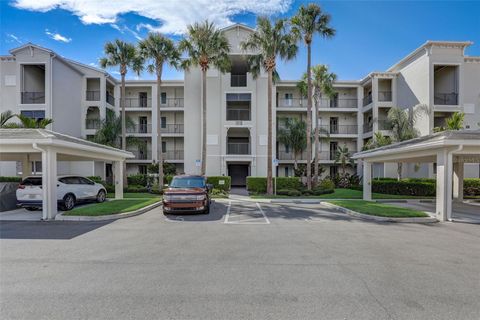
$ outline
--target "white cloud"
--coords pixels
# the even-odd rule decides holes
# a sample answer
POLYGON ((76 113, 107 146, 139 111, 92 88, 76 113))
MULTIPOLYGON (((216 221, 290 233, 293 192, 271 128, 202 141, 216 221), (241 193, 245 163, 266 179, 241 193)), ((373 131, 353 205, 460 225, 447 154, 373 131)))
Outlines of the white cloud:
POLYGON ((13 5, 18 8, 35 11, 46 12, 58 8, 67 10, 78 16, 84 24, 115 24, 119 15, 131 12, 158 22, 158 27, 150 24, 140 24, 137 31, 143 27, 169 34, 181 34, 186 30, 186 26, 196 21, 201 21, 207 19, 215 23, 220 27, 224 27, 233 23, 231 19, 234 15, 244 13, 251 13, 259 15, 267 15, 287 12, 293 0, 190 0, 186 1, 160 0, 113 0, 14 0, 13 5))
MULTIPOLYGON (((142 37, 135 31, 126 26, 120 26, 117 24, 114 23, 110 24, 111 27, 117 30, 121 33, 124 34, 125 32, 126 31, 130 33, 138 40, 142 40, 142 37)), ((138 28, 137 29, 138 31, 138 28)))
POLYGON ((6 34, 9 39, 9 42, 16 42, 20 44, 23 42, 20 39, 20 38, 13 34, 8 34, 8 33, 6 34))
POLYGON ((48 36, 54 40, 62 42, 67 43, 71 42, 73 40, 70 38, 68 38, 58 33, 55 33, 51 32, 47 29, 46 28, 45 32, 48 36))

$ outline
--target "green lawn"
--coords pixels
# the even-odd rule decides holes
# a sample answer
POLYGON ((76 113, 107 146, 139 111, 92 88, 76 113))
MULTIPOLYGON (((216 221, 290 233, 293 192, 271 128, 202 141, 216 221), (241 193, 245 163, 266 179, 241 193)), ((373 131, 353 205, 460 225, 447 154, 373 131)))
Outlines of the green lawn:
POLYGON ((74 216, 94 216, 109 215, 133 211, 154 203, 160 201, 161 199, 159 196, 154 198, 150 197, 151 198, 137 199, 130 199, 112 200, 101 203, 90 204, 74 208, 74 209, 65 213, 63 215, 74 216))
POLYGON ((424 212, 407 208, 398 207, 391 205, 382 203, 366 201, 362 200, 332 200, 327 202, 361 213, 375 216, 388 217, 395 217, 399 218, 414 217, 428 217, 428 215, 424 212))
MULTIPOLYGON (((335 193, 321 195, 317 196, 300 196, 296 197, 282 196, 252 195, 251 197, 256 199, 267 198, 277 198, 281 199, 284 198, 304 198, 327 199, 362 199, 362 191, 349 189, 335 189, 335 193)), ((396 195, 373 193, 372 194, 373 199, 412 199, 416 198, 418 199, 433 198, 431 197, 420 197, 416 196, 396 195)))
MULTIPOLYGON (((124 198, 156 198, 161 196, 162 195, 147 193, 124 193, 124 198)), ((107 194, 107 198, 115 198, 115 193, 113 192, 114 193, 109 193, 107 194)))

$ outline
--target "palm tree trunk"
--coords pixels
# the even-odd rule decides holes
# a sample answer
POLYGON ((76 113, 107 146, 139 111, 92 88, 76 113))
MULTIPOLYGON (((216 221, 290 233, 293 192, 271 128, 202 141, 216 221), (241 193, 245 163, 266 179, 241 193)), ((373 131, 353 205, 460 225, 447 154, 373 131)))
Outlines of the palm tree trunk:
POLYGON ((297 170, 298 168, 298 160, 297 162, 298 157, 298 153, 294 151, 294 170, 297 170))
POLYGON ((207 116, 207 110, 206 105, 207 101, 206 96, 207 92, 206 87, 206 73, 207 73, 206 69, 202 71, 202 144, 201 167, 201 174, 204 175, 206 174, 206 159, 207 147, 206 142, 207 116))
POLYGON ((164 179, 163 168, 163 152, 162 145, 161 122, 161 111, 160 107, 161 101, 161 81, 162 67, 157 65, 157 123, 157 156, 159 167, 158 171, 159 177, 158 183, 160 188, 162 187, 164 179))
POLYGON ((307 88, 308 86, 307 93, 307 189, 310 190, 312 189, 312 183, 311 179, 312 177, 311 168, 311 164, 312 148, 311 139, 312 117, 311 113, 312 109, 312 98, 311 75, 311 47, 310 42, 307 46, 307 53, 308 51, 307 60, 307 88))
POLYGON ((272 169, 272 69, 269 69, 268 72, 267 108, 268 119, 267 130, 267 140, 268 138, 267 147, 267 194, 271 195, 273 192, 272 169))
MULTIPOLYGON (((314 174, 314 182, 315 186, 318 182, 319 176, 319 169, 320 151, 319 134, 318 119, 316 119, 315 124, 315 138, 314 136, 315 142, 315 153, 314 174)), ((318 117, 319 108, 318 103, 318 101, 315 101, 315 118, 318 117)))
MULTIPOLYGON (((121 97, 120 101, 121 107, 121 122, 122 142, 121 144, 122 150, 126 150, 126 122, 125 101, 125 73, 121 72, 121 97)), ((123 186, 125 189, 128 185, 127 176, 126 164, 126 161, 123 161, 123 186)))

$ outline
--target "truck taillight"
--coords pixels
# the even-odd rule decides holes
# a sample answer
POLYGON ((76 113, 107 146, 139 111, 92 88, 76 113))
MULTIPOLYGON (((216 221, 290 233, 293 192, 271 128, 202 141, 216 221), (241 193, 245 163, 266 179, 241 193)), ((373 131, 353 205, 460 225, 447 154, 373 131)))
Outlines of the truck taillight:
POLYGON ((21 185, 21 183, 18 187, 18 189, 25 189, 25 185, 21 185))

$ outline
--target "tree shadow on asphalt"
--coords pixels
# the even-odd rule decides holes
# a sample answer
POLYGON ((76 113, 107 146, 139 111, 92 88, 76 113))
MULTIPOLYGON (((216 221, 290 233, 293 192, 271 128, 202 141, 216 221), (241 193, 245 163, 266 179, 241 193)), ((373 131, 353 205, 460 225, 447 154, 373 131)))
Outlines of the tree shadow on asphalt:
POLYGON ((90 222, 66 221, 16 221, 13 220, 9 221, 0 221, 0 239, 19 239, 42 240, 69 240, 102 227, 114 221, 115 220, 90 222))

